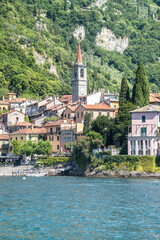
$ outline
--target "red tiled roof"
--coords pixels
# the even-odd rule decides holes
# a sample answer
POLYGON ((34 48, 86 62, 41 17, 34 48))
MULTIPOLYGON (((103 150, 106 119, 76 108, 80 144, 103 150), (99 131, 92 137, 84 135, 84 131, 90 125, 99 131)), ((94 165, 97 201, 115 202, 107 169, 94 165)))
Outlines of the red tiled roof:
POLYGON ((9 135, 5 134, 1 134, 3 135, 0 135, 0 140, 9 140, 9 135))
POLYGON ((54 111, 60 110, 66 107, 67 106, 60 106, 54 109, 52 109, 52 113, 54 111))
POLYGON ((7 101, 0 101, 0 104, 4 104, 8 105, 10 103, 7 101))
POLYGON ((17 110, 11 110, 11 111, 4 113, 1 115, 9 114, 13 112, 18 112, 22 114, 26 115, 26 114, 17 110))
POLYGON ((75 111, 77 107, 76 105, 72 106, 67 107, 73 112, 75 112, 75 111))
POLYGON ((64 95, 64 97, 63 95, 61 99, 60 97, 60 101, 64 102, 62 101, 68 101, 72 100, 72 95, 64 95))
POLYGON ((53 106, 52 106, 44 110, 45 111, 55 109, 61 106, 63 104, 58 104, 53 106))
POLYGON ((25 102, 26 100, 26 98, 18 98, 14 99, 11 99, 10 101, 11 103, 14 102, 12 103, 19 102, 25 102))
POLYGON ((95 105, 82 105, 85 109, 98 110, 114 110, 114 111, 117 109, 111 108, 106 104, 103 102, 100 103, 95 105))
POLYGON ((74 119, 63 119, 56 121, 52 123, 48 123, 44 125, 45 127, 58 126, 61 124, 66 123, 66 124, 70 124, 71 122, 74 123, 76 123, 72 120, 74 119))
POLYGON ((153 103, 160 102, 160 99, 159 99, 152 94, 151 93, 149 100, 150 103, 153 103))
POLYGON ((30 129, 32 128, 26 128, 21 130, 8 134, 10 135, 25 134, 42 134, 47 133, 46 128, 36 128, 30 129))
POLYGON ((10 93, 5 94, 7 95, 16 95, 16 93, 15 93, 10 92, 10 93))

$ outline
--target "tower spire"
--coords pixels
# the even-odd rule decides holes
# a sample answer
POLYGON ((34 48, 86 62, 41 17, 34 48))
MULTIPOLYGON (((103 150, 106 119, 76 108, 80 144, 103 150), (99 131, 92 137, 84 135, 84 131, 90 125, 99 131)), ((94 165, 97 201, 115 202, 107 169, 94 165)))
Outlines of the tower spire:
POLYGON ((80 43, 78 43, 78 45, 77 58, 76 63, 82 63, 82 59, 81 52, 80 43))

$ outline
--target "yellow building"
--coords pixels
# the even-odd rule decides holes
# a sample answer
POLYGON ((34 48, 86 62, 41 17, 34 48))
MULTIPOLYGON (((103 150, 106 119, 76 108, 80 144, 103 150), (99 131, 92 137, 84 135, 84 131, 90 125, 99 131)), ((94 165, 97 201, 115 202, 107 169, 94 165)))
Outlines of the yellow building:
POLYGON ((0 101, 0 111, 4 111, 9 109, 9 102, 7 101, 0 101))
POLYGON ((110 100, 110 106, 109 104, 110 107, 115 109, 119 109, 119 100, 110 100))
POLYGON ((6 99, 8 99, 10 101, 14 99, 16 99, 16 93, 9 92, 11 93, 6 94, 6 99))
POLYGON ((30 140, 31 141, 35 143, 37 143, 39 139, 47 140, 46 139, 46 128, 32 128, 34 129, 28 128, 24 128, 26 129, 22 129, 22 130, 11 133, 9 133, 9 145, 10 145, 12 140, 20 140, 23 144, 26 141, 30 140))
POLYGON ((6 134, 2 135, 0 135, 0 155, 2 156, 6 156, 8 152, 9 148, 9 136, 6 134))

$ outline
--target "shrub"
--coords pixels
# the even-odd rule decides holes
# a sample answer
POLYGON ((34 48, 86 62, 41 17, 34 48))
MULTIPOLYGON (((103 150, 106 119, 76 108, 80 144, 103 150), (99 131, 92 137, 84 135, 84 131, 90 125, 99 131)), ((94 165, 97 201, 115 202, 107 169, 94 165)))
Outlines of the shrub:
POLYGON ((156 157, 154 156, 129 156, 121 155, 117 155, 115 156, 108 156, 104 159, 104 163, 105 163, 111 167, 112 168, 123 168, 125 167, 127 171, 131 171, 135 170, 140 171, 144 170, 146 172, 155 172, 156 161, 156 157))

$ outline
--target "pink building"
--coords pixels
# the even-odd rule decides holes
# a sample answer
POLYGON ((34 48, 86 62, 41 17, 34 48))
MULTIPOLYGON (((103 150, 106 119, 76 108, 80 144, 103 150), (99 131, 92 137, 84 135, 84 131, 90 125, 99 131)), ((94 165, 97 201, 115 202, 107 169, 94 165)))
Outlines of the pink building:
POLYGON ((129 133, 128 138, 128 155, 160 155, 160 135, 159 131, 160 127, 160 106, 156 105, 150 105, 131 111, 132 115, 132 126, 131 133, 129 133))

